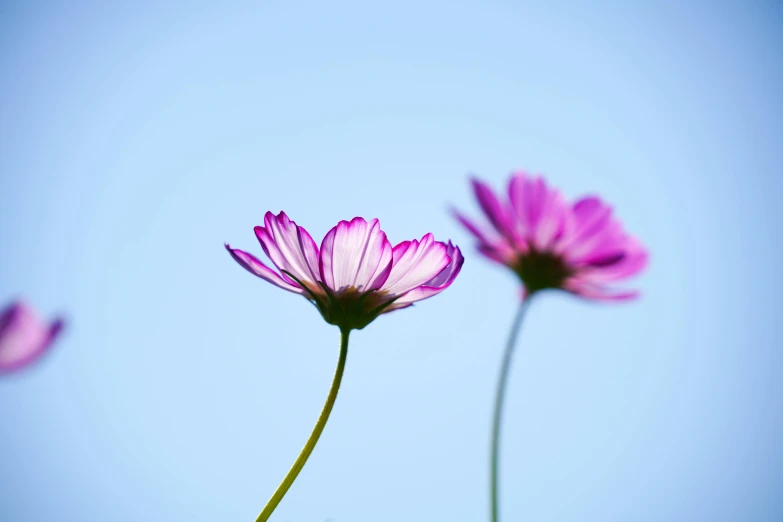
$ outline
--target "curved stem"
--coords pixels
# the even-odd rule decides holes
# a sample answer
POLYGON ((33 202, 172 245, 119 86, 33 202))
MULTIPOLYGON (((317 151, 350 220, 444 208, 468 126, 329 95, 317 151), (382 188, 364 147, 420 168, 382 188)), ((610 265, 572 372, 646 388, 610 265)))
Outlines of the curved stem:
POLYGON ((313 450, 326 424, 337 397, 345 366, 348 348, 348 341, 350 330, 341 330, 341 342, 339 359, 330 390, 325 403, 312 432, 301 452, 281 483, 257 518, 255 522, 266 522, 278 505, 302 469, 313 450))
POLYGON ((501 365, 497 386, 493 418, 491 449, 491 483, 490 487, 491 505, 491 522, 498 522, 499 517, 498 509, 499 459, 499 442, 504 400, 506 391, 509 370, 515 345, 530 298, 529 294, 523 300, 516 314, 509 336, 501 365))

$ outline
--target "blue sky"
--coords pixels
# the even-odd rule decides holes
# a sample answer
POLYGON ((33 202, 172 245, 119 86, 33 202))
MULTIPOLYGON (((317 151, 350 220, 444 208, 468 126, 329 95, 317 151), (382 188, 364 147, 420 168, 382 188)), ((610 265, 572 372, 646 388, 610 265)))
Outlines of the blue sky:
POLYGON ((446 293, 380 320, 353 335, 343 389, 319 446, 272 520, 296 522, 486 521, 490 408, 497 365, 518 297, 514 276, 474 255, 471 238, 447 214, 451 204, 478 214, 466 181, 473 173, 500 187, 514 168, 543 173, 570 197, 600 193, 653 254, 649 271, 631 283, 644 297, 633 304, 602 306, 555 294, 536 302, 526 321, 512 374, 503 452, 503 510, 506 520, 566 521, 775 521, 783 519, 779 494, 783 473, 783 418, 779 225, 783 126, 780 9, 770 2, 590 4, 400 2, 383 7, 360 2, 130 5, 4 3, 0 9, 0 219, 0 301, 23 295, 49 316, 64 312, 70 326, 54 352, 36 369, 0 381, 0 520, 169 521, 253 520, 301 448, 324 400, 337 356, 338 334, 305 302, 241 271, 222 248, 224 241, 262 256, 252 231, 267 210, 284 210, 318 239, 340 219, 378 217, 393 243, 428 233, 460 243, 467 258, 463 272, 446 293))

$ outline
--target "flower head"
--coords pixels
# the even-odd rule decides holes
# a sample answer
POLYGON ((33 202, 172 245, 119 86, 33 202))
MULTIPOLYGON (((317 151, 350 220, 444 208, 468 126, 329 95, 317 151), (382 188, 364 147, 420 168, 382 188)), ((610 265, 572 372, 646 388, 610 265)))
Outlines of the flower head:
POLYGON ((249 272, 283 289, 303 296, 315 305, 326 321, 343 329, 361 329, 383 313, 404 308, 443 291, 453 282, 460 270, 464 260, 460 251, 455 245, 435 241, 431 233, 418 240, 404 241, 395 246, 391 245, 376 219, 369 221, 357 216, 350 221, 341 221, 326 234, 319 248, 308 232, 293 221, 282 211, 277 215, 267 212, 264 219, 264 226, 255 226, 255 233, 266 255, 278 269, 278 273, 247 252, 225 245, 233 258, 249 272))
POLYGON ((478 239, 478 250, 488 258, 511 268, 520 278, 528 295, 544 289, 562 289, 589 299, 614 300, 636 297, 636 292, 614 292, 609 284, 639 273, 649 261, 647 252, 639 241, 625 232, 620 222, 612 216, 612 209, 597 197, 588 196, 569 205, 557 189, 548 186, 543 177, 532 177, 522 173, 515 173, 510 180, 508 188, 508 200, 499 199, 488 185, 478 180, 472 180, 475 196, 494 230, 485 230, 458 212, 455 217, 478 239))
POLYGON ((20 369, 32 363, 41 357, 48 349, 61 330, 63 325, 62 320, 57 320, 47 325, 39 318, 34 310, 23 302, 18 301, 12 303, 0 313, 0 374, 20 369))

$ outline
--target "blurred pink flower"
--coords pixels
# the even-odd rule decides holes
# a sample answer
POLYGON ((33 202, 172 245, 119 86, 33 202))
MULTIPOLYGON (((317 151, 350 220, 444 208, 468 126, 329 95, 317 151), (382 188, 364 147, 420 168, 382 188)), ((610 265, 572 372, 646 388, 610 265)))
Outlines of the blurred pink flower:
POLYGON ((478 250, 491 260, 509 266, 520 278, 528 295, 544 289, 562 289, 589 299, 614 300, 634 298, 637 292, 617 292, 611 289, 611 284, 639 273, 647 264, 648 254, 640 242, 625 232, 620 222, 612 216, 612 209, 597 197, 589 196, 568 205, 559 190, 548 186, 542 177, 531 177, 521 172, 512 175, 508 188, 508 200, 499 199, 488 185, 478 180, 472 180, 475 196, 494 230, 485 230, 455 210, 456 217, 478 240, 478 250))
POLYGON ((294 222, 282 211, 277 216, 267 211, 263 226, 254 227, 255 233, 264 251, 281 273, 276 272, 249 253, 225 245, 235 260, 248 271, 282 289, 301 295, 314 303, 326 321, 343 329, 361 329, 383 313, 404 308, 441 292, 451 284, 459 273, 464 260, 459 248, 453 245, 435 241, 432 234, 425 234, 421 240, 404 241, 395 246, 391 245, 376 219, 369 221, 357 216, 350 221, 341 221, 326 234, 319 248, 308 232, 294 222))
POLYGON ((0 373, 6 373, 21 369, 36 361, 46 352, 61 330, 64 324, 60 319, 46 325, 31 307, 21 301, 17 301, 10 304, 0 315, 0 373))

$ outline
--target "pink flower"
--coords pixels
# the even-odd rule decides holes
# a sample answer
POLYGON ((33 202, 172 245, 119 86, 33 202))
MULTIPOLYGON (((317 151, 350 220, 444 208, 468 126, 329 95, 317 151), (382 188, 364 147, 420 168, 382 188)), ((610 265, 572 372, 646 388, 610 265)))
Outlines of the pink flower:
POLYGON ((558 190, 548 186, 542 177, 534 178, 520 172, 513 175, 509 181, 507 202, 498 198, 486 184, 475 179, 471 182, 477 199, 494 230, 484 230, 456 211, 456 217, 478 240, 478 250, 491 260, 509 266, 520 278, 528 295, 544 289, 562 289, 589 299, 612 300, 634 298, 637 292, 616 292, 611 289, 611 284, 639 273, 647 264, 648 254, 640 242, 625 232, 620 222, 612 216, 612 209, 597 197, 589 196, 569 205, 558 190))
POLYGON ((395 246, 391 245, 376 218, 369 222, 358 216, 349 222, 341 221, 326 234, 319 248, 308 232, 294 222, 282 211, 276 216, 267 211, 263 226, 254 227, 255 233, 264 251, 281 273, 276 272, 249 253, 226 246, 234 259, 249 272, 285 290, 301 295, 314 303, 327 322, 346 330, 363 328, 381 314, 406 307, 443 291, 453 282, 460 270, 464 260, 460 250, 456 246, 435 241, 432 234, 426 234, 421 240, 404 241, 395 246))
POLYGON ((61 330, 63 325, 62 320, 57 320, 50 324, 46 324, 41 321, 33 309, 22 302, 13 302, 0 314, 0 373, 5 373, 20 369, 38 360, 48 349, 61 330))

